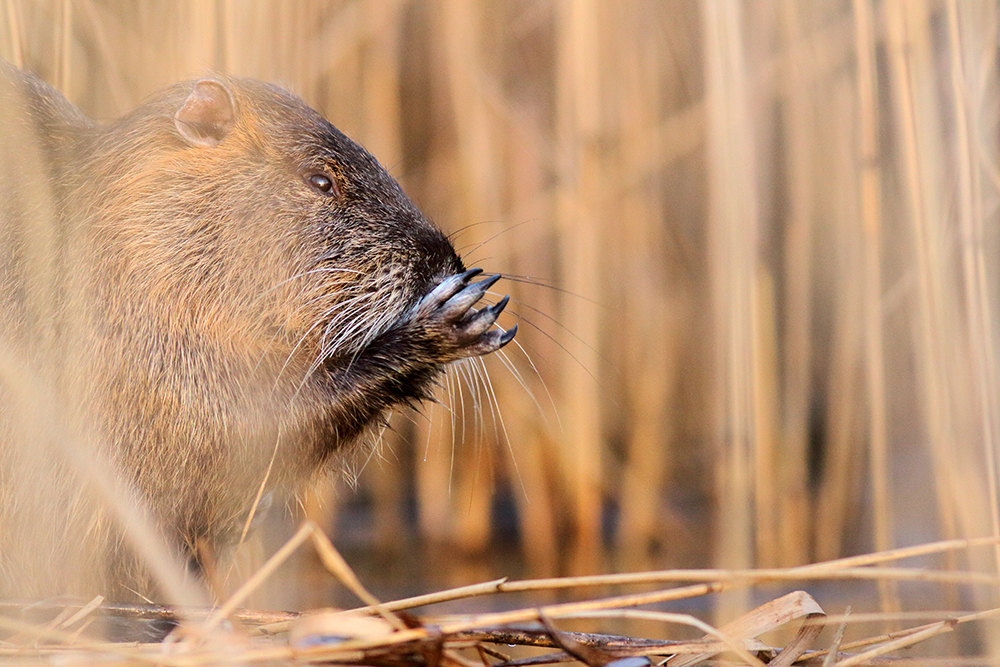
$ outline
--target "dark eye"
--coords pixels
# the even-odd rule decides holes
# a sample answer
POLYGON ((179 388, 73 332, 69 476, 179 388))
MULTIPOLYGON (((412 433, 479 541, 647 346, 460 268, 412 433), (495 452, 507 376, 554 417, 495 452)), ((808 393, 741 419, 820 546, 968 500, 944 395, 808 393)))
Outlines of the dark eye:
POLYGON ((306 176, 306 180, 313 188, 322 193, 327 194, 332 194, 336 193, 336 187, 332 178, 322 173, 316 173, 306 176))

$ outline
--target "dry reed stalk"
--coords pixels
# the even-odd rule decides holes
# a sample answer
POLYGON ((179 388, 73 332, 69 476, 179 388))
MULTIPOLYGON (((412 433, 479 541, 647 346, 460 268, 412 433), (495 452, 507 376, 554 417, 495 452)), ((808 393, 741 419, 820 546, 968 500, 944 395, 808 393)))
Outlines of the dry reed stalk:
MULTIPOLYGON (((513 350, 504 351, 501 364, 492 364, 491 377, 497 381, 498 413, 503 415, 509 437, 508 449, 500 456, 514 460, 517 469, 511 475, 525 564, 534 576, 549 576, 557 573, 559 553, 558 520, 559 506, 555 484, 558 454, 555 438, 562 426, 552 393, 556 388, 554 380, 558 351, 553 341, 541 334, 552 326, 546 317, 557 312, 558 291, 544 288, 553 274, 549 253, 552 243, 549 226, 543 220, 552 220, 551 203, 546 178, 552 161, 549 136, 536 109, 511 100, 508 106, 493 106, 511 115, 503 120, 502 132, 506 135, 506 161, 500 170, 507 182, 503 198, 508 226, 503 231, 505 257, 494 265, 521 280, 535 280, 539 285, 517 282, 511 284, 512 302, 507 308, 528 324, 519 333, 513 350)), ((493 254, 489 243, 482 248, 493 254)))
POLYGON ((68 96, 73 96, 70 87, 73 80, 71 73, 71 65, 74 33, 73 28, 73 19, 72 0, 62 0, 60 8, 56 42, 58 50, 56 61, 58 65, 55 77, 59 88, 68 96))
MULTIPOLYGON (((87 605, 66 607, 49 623, 33 624, 0 616, 0 628, 14 633, 18 643, 30 645, 30 653, 9 642, 0 655, 41 660, 60 656, 63 662, 85 661, 89 664, 114 664, 122 661, 182 667, 216 663, 224 654, 248 664, 276 660, 384 665, 391 655, 398 665, 423 664, 432 645, 459 664, 486 666, 494 652, 479 646, 483 642, 562 648, 579 661, 586 656, 675 656, 667 664, 678 667, 701 663, 726 650, 734 650, 740 664, 761 664, 758 655, 767 656, 770 665, 789 665, 798 658, 814 661, 829 655, 825 650, 810 650, 824 626, 864 623, 864 615, 826 618, 822 608, 806 593, 799 591, 777 598, 716 629, 691 615, 633 609, 658 600, 678 599, 677 594, 717 591, 724 585, 700 586, 511 610, 506 612, 443 617, 411 616, 406 626, 389 610, 404 608, 406 600, 383 604, 372 599, 330 543, 313 524, 307 524, 221 608, 208 614, 195 609, 184 614, 193 623, 163 650, 155 645, 97 642, 70 629, 87 622, 105 608, 98 599, 87 605), (339 612, 324 610, 302 616, 242 613, 237 616, 257 629, 255 641, 240 633, 220 632, 220 620, 232 615, 253 588, 262 584, 293 551, 311 541, 332 575, 374 604, 370 609, 383 617, 385 629, 373 634, 352 634, 350 629, 363 611, 339 612), (553 619, 646 619, 665 626, 686 625, 708 633, 705 639, 690 641, 645 640, 619 636, 568 634, 554 628, 553 619), (752 638, 784 626, 800 617, 805 619, 794 638, 778 653, 752 638), (478 660, 463 657, 458 650, 483 648, 478 660), (540 622, 539 627, 508 626, 526 622, 540 622), (347 633, 346 641, 331 641, 331 637, 347 633), (310 641, 294 644, 296 637, 310 641)), ((873 660, 969 623, 979 623, 1000 615, 1000 608, 983 612, 963 614, 885 634, 834 642, 833 656, 839 665, 873 664, 873 660)), ((843 571, 844 564, 870 563, 969 546, 956 540, 785 570, 788 574, 810 570, 829 573, 843 571)), ((423 604, 506 590, 506 583, 498 581, 408 601, 423 604)), ((111 607, 107 611, 120 617, 170 618, 175 613, 165 608, 111 607)), ((547 654, 522 665, 565 661, 563 654, 547 654)), ((882 613, 878 617, 913 622, 918 616, 882 613)), ((984 547, 997 541, 986 539, 975 542, 984 547)), ((564 587, 568 580, 552 580, 551 584, 564 587)), ((732 658, 717 656, 726 665, 732 658)))
MULTIPOLYGON (((1000 511, 998 507, 997 469, 998 423, 1000 416, 1000 401, 996 384, 998 377, 991 298, 990 274, 984 248, 989 246, 987 229, 995 220, 995 195, 985 188, 981 165, 992 160, 991 137, 997 136, 996 114, 985 112, 984 100, 996 93, 995 63, 989 64, 993 41, 988 37, 990 24, 996 35, 996 8, 980 7, 959 8, 956 3, 948 3, 946 10, 954 125, 954 141, 944 149, 957 170, 957 224, 960 236, 956 271, 960 273, 961 286, 954 289, 963 296, 971 386, 969 430, 978 435, 982 449, 982 462, 970 446, 967 453, 976 468, 986 467, 982 495, 987 506, 964 507, 976 503, 974 498, 966 498, 962 508, 971 521, 975 521, 977 532, 1000 534, 1000 511)), ((973 566, 988 571, 1000 571, 1000 549, 994 549, 993 560, 977 559, 973 566)), ((982 591, 977 599, 977 606, 984 608, 995 605, 999 596, 982 591)), ((1000 653, 1000 641, 990 634, 985 640, 994 654, 1000 653)))
MULTIPOLYGON (((443 0, 439 9, 443 24, 444 50, 451 115, 457 137, 455 158, 459 161, 456 173, 458 225, 502 219, 500 190, 504 181, 498 168, 500 148, 494 136, 496 121, 483 92, 487 81, 481 25, 490 18, 488 3, 443 0)), ((488 388, 484 390, 468 376, 459 374, 457 382, 465 386, 465 401, 453 402, 453 408, 472 418, 456 434, 458 442, 466 442, 468 462, 455 468, 457 488, 452 500, 455 536, 463 550, 470 553, 482 553, 487 546, 489 538, 491 493, 495 475, 490 460, 492 452, 509 444, 500 441, 499 425, 495 423, 496 430, 488 429, 483 420, 488 420, 492 407, 488 388)), ((469 228, 462 241, 489 244, 488 255, 498 251, 502 258, 505 241, 503 235, 493 238, 496 232, 488 225, 479 225, 469 228)))
MULTIPOLYGON (((948 218, 947 196, 939 188, 949 164, 945 138, 940 131, 942 116, 935 73, 935 44, 929 28, 935 9, 923 4, 889 5, 888 38, 895 107, 900 129, 900 155, 903 159, 906 200, 905 211, 909 214, 915 250, 919 321, 916 354, 919 365, 922 394, 921 413, 926 422, 942 526, 945 535, 980 534, 991 524, 983 511, 993 482, 983 477, 977 455, 960 443, 980 441, 989 452, 989 397, 982 382, 976 382, 973 367, 984 364, 986 352, 974 341, 981 339, 976 319, 982 316, 972 274, 957 263, 964 255, 951 252, 952 232, 944 223, 948 218)), ((876 518, 885 517, 891 502, 882 490, 886 483, 876 486, 876 518)), ((872 459, 883 472, 875 475, 885 480, 889 469, 880 458, 872 459)), ((883 540, 891 530, 883 519, 876 530, 883 540)), ((965 254, 965 266, 973 269, 972 256, 965 254)))
POLYGON ((515 489, 514 495, 517 502, 523 551, 529 576, 550 576, 558 572, 558 559, 559 549, 556 513, 557 509, 546 473, 553 466, 544 449, 554 447, 552 440, 540 434, 528 433, 527 446, 522 445, 519 456, 519 475, 517 481, 520 486, 515 489))
POLYGON ((826 156, 824 163, 835 180, 826 179, 830 194, 820 207, 831 212, 830 229, 822 237, 833 245, 834 254, 822 268, 836 276, 831 296, 833 317, 825 396, 823 400, 825 441, 814 508, 813 527, 813 558, 821 561, 835 558, 844 552, 844 541, 861 510, 861 489, 867 485, 864 467, 867 456, 864 445, 871 428, 866 417, 866 368, 864 364, 865 326, 865 222, 861 213, 860 176, 857 169, 860 142, 839 141, 839 137, 857 137, 859 124, 857 83, 849 70, 838 81, 832 92, 833 103, 829 110, 832 126, 831 139, 818 148, 817 153, 826 156))
POLYGON ((706 113, 703 100, 698 100, 685 107, 677 110, 656 124, 651 124, 644 128, 643 144, 644 150, 639 154, 633 156, 624 167, 623 181, 629 188, 642 179, 653 175, 698 151, 704 146, 706 129, 705 125, 706 113))
MULTIPOLYGON (((404 541, 407 531, 404 515, 407 499, 405 475, 407 471, 398 465, 386 465, 386 459, 398 458, 401 452, 406 453, 406 438, 401 432, 391 429, 385 429, 379 437, 374 451, 365 459, 363 474, 367 471, 370 476, 369 486, 372 496, 373 541, 376 548, 386 553, 398 553, 404 549, 404 541)), ((327 511, 317 517, 320 521, 328 520, 336 508, 335 501, 326 505, 327 511)), ((333 498, 337 497, 334 487, 327 487, 333 498)))
MULTIPOLYGON (((613 275, 632 271, 643 277, 621 295, 624 336, 636 343, 625 349, 622 359, 625 375, 629 380, 622 389, 632 409, 626 412, 624 428, 628 434, 627 460, 623 467, 619 529, 616 543, 626 569, 652 568, 650 547, 664 543, 662 490, 668 481, 673 454, 676 393, 679 382, 681 341, 677 317, 678 299, 672 299, 664 272, 670 270, 659 243, 665 218, 662 204, 649 195, 649 182, 655 178, 665 158, 648 141, 651 131, 657 127, 662 105, 672 102, 659 93, 659 71, 644 59, 647 53, 641 41, 624 38, 618 57, 637 66, 625 69, 613 111, 620 126, 620 147, 609 185, 622 219, 631 221, 617 236, 613 275), (646 160, 652 165, 648 173, 632 174, 629 168, 646 160)), ((620 36, 641 33, 646 16, 639 7, 627 7, 608 27, 620 36)), ((611 67, 622 68, 616 61, 611 67)))
POLYGON ((15 0, 5 0, 5 13, 6 25, 5 27, 10 39, 10 53, 9 57, 12 63, 18 67, 23 67, 24 63, 24 57, 21 33, 21 24, 15 0))
MULTIPOLYGON (((757 201, 754 190, 755 174, 741 34, 740 5, 719 2, 702 2, 703 11, 707 106, 711 267, 717 378, 716 400, 718 445, 716 478, 717 510, 714 559, 720 566, 742 569, 753 563, 753 471, 755 457, 762 453, 754 439, 754 353, 760 313, 756 292, 757 201)), ((749 607, 746 596, 720 598, 719 615, 737 615, 749 607)))
POLYGON ((218 68, 222 65, 217 58, 217 42, 218 34, 216 4, 195 0, 188 0, 183 6, 183 10, 178 13, 182 16, 181 39, 186 47, 182 49, 175 49, 173 53, 183 61, 183 76, 196 76, 207 67, 218 68))
MULTIPOLYGON (((998 421, 1000 417, 1000 399, 997 388, 999 382, 989 292, 989 285, 984 254, 984 217, 980 163, 983 159, 979 139, 989 130, 977 122, 979 118, 968 103, 982 99, 983 91, 971 88, 976 82, 974 68, 984 47, 974 48, 971 39, 963 39, 957 4, 953 1, 947 5, 955 127, 958 154, 954 157, 958 170, 958 216, 963 241, 960 246, 967 321, 971 351, 971 362, 975 375, 974 397, 979 401, 981 437, 986 473, 990 528, 993 536, 1000 536, 1000 501, 997 478, 998 421), (972 76, 966 77, 966 66, 972 76)), ((1000 543, 994 548, 994 567, 1000 572, 1000 543)))
MULTIPOLYGON (((562 274, 561 286, 570 292, 592 299, 603 292, 600 192, 604 176, 601 149, 601 69, 602 23, 598 4, 593 0, 575 0, 557 5, 556 99, 557 225, 560 241, 559 252, 562 274)), ((602 415, 603 403, 598 393, 600 360, 593 347, 575 345, 571 348, 577 363, 564 365, 561 381, 561 410, 564 428, 559 447, 569 495, 568 507, 575 531, 571 546, 571 572, 592 571, 597 568, 601 545, 602 415)), ((559 317, 570 332, 586 341, 600 341, 600 314, 594 302, 581 300, 571 303, 563 299, 559 317)))
POLYGON ((398 0, 387 2, 365 4, 362 11, 364 25, 362 33, 373 37, 365 43, 359 44, 365 56, 362 72, 362 97, 363 115, 366 124, 364 140, 367 148, 392 170, 397 177, 405 175, 405 168, 402 141, 402 116, 400 81, 400 24, 403 19, 404 4, 398 0))
POLYGON ((778 552, 769 560, 760 559, 759 565, 791 566, 806 562, 809 554, 809 518, 812 513, 807 486, 808 425, 812 395, 812 344, 813 336, 811 303, 814 290, 812 278, 813 256, 813 221, 817 214, 817 198, 814 191, 816 172, 815 142, 811 138, 812 128, 817 125, 818 117, 813 108, 814 90, 808 70, 820 59, 809 48, 809 41, 801 50, 794 47, 807 38, 803 7, 794 0, 783 0, 780 12, 785 71, 782 104, 787 109, 784 132, 787 149, 788 210, 782 226, 784 234, 783 263, 784 271, 776 288, 783 292, 784 301, 781 328, 782 360, 775 359, 775 371, 782 374, 782 386, 777 395, 781 402, 780 434, 775 434, 778 458, 772 472, 773 479, 782 479, 780 500, 773 509, 774 523, 769 541, 776 545, 778 552), (800 51, 805 51, 806 57, 798 57, 800 51))
POLYGON ((960 426, 961 414, 957 414, 950 399, 952 392, 963 391, 966 385, 956 384, 949 373, 948 354, 952 347, 953 324, 945 319, 947 310, 944 280, 951 267, 941 252, 938 223, 941 212, 940 194, 935 187, 940 173, 941 147, 932 126, 936 125, 938 110, 924 99, 929 87, 929 36, 917 22, 930 10, 925 2, 911 7, 896 3, 888 7, 888 40, 893 90, 899 129, 906 186, 904 219, 912 225, 917 276, 919 317, 917 358, 922 370, 921 383, 931 452, 935 463, 935 480, 942 516, 952 516, 961 525, 964 519, 960 499, 964 493, 972 493, 980 480, 972 479, 960 481, 956 428, 960 426), (969 485, 962 492, 958 491, 960 483, 969 485))
POLYGON ((490 541, 492 499, 496 473, 493 467, 489 451, 480 437, 470 434, 464 437, 472 444, 472 461, 461 467, 454 496, 455 503, 454 518, 456 528, 454 542, 462 554, 484 554, 488 552, 490 541))
MULTIPOLYGON (((870 5, 862 0, 855 0, 853 7, 856 22, 858 70, 860 148, 862 171, 860 186, 861 206, 864 228, 864 272, 866 288, 864 294, 865 361, 869 406, 869 461, 874 502, 875 541, 876 549, 887 550, 892 544, 892 514, 888 492, 889 479, 888 458, 886 400, 882 295, 881 247, 881 201, 879 165, 877 87, 874 56, 875 46, 870 5)), ((898 610, 897 594, 890 586, 882 586, 882 598, 891 610, 898 610)))
POLYGON ((107 87, 109 100, 115 110, 125 110, 131 107, 130 92, 125 84, 122 69, 122 63, 115 57, 108 26, 115 23, 108 17, 108 8, 98 5, 92 0, 79 0, 76 2, 77 12, 81 17, 76 21, 83 26, 77 28, 79 39, 93 42, 96 48, 101 54, 100 60, 102 64, 102 80, 107 87))
POLYGON ((774 279, 769 269, 761 263, 756 270, 754 290, 752 333, 751 371, 753 408, 753 423, 754 479, 752 521, 755 527, 754 560, 763 566, 780 564, 797 552, 784 542, 785 530, 795 527, 787 524, 795 519, 785 515, 783 496, 787 494, 794 495, 796 488, 805 478, 790 478, 784 469, 786 465, 781 439, 778 397, 779 366, 774 279))

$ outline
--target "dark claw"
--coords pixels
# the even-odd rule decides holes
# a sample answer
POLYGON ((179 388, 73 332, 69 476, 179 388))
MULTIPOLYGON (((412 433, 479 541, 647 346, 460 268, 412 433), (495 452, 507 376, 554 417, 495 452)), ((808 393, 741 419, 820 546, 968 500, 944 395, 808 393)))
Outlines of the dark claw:
POLYGON ((483 342, 486 343, 486 349, 479 354, 493 352, 500 349, 509 343, 514 337, 517 331, 517 324, 510 329, 505 331, 501 329, 491 331, 482 337, 483 342))
POLYGON ((499 329, 491 330, 479 336, 476 343, 464 349, 461 356, 468 357, 485 355, 496 351, 508 344, 514 337, 518 328, 515 324, 511 329, 504 331, 499 329))
POLYGON ((484 293, 502 277, 501 274, 495 274, 488 277, 479 282, 471 286, 479 290, 480 295, 484 293))
POLYGON ((492 305, 485 305, 477 310, 473 309, 489 289, 501 279, 501 274, 489 275, 478 282, 473 282, 474 278, 482 274, 482 269, 475 268, 446 278, 426 295, 410 315, 411 320, 423 321, 422 326, 428 326, 444 334, 447 348, 453 359, 488 354, 505 346, 513 339, 517 331, 517 325, 508 330, 496 327, 496 320, 511 300, 508 294, 492 305))
POLYGON ((505 296, 501 301, 492 306, 483 308, 478 311, 474 311, 466 315, 465 319, 459 323, 463 336, 474 338, 481 336, 491 328, 509 300, 509 296, 505 296))
POLYGON ((509 295, 505 295, 498 303, 491 307, 489 309, 494 319, 499 316, 509 301, 510 298, 509 295))
POLYGON ((480 300, 487 290, 500 279, 501 275, 497 274, 476 283, 470 283, 461 290, 456 292, 442 307, 445 311, 444 316, 449 319, 457 320, 465 316, 469 309, 480 300))
POLYGON ((459 274, 459 278, 461 278, 462 282, 465 283, 482 273, 483 273, 483 269, 479 268, 473 268, 467 270, 461 274, 459 274))
POLYGON ((473 268, 462 273, 450 276, 444 280, 431 291, 422 301, 421 308, 435 308, 438 304, 442 304, 450 299, 456 294, 467 286, 470 280, 483 272, 481 268, 473 268))
POLYGON ((499 342, 499 346, 497 349, 501 348, 508 344, 515 337, 518 327, 516 323, 512 328, 504 332, 504 334, 500 337, 499 342))

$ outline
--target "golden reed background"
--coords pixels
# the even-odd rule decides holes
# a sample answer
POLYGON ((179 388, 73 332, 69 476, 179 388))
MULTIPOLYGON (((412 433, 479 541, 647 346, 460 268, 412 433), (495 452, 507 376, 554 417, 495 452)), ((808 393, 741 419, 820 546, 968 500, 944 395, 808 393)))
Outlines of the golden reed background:
MULTIPOLYGON (((899 0, 732 2, 545 0, 212 1, 0 0, 0 56, 43 75, 94 118, 115 118, 158 87, 216 69, 286 84, 377 155, 433 220, 452 233, 471 265, 511 275, 509 320, 522 322, 507 359, 491 358, 489 383, 451 374, 451 397, 415 416, 400 415, 379 460, 363 467, 358 490, 371 501, 377 542, 446 544, 450 553, 481 554, 511 539, 492 526, 496 496, 513 503, 526 575, 546 575, 646 568, 784 566, 941 538, 1000 535, 997 470, 1000 441, 1000 329, 998 6, 991 2, 899 0)), ((304 502, 309 511, 330 521, 356 492, 319 489, 304 502)), ((997 572, 1000 551, 971 566, 997 572)), ((883 604, 892 609, 896 591, 883 585, 883 604)), ((976 605, 998 606, 985 592, 976 605)))

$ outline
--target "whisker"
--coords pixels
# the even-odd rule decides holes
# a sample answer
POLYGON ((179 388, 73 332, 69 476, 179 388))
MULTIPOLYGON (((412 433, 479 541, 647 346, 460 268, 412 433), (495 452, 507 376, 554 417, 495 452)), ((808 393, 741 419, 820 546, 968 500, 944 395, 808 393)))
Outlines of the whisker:
POLYGON ((470 369, 470 381, 475 382, 478 400, 477 405, 478 420, 481 433, 485 435, 487 428, 487 417, 486 410, 489 409, 490 413, 490 420, 493 424, 494 438, 500 437, 496 430, 496 416, 488 394, 484 391, 484 387, 481 381, 480 374, 480 367, 483 363, 483 359, 477 357, 472 360, 469 365, 470 369))
POLYGON ((506 427, 505 421, 499 407, 499 402, 488 372, 482 359, 479 359, 480 363, 478 367, 481 371, 480 376, 483 381, 488 396, 492 402, 495 418, 495 423, 499 422, 500 429, 503 434, 503 438, 510 456, 512 466, 519 485, 525 498, 528 499, 527 490, 517 462, 510 437, 506 427))
MULTIPOLYGON (((459 235, 473 228, 484 225, 496 224, 501 221, 493 220, 480 220, 480 221, 467 224, 457 229, 446 235, 448 240, 454 243, 459 235)), ((456 252, 460 252, 459 248, 456 252)))
MULTIPOLYGON (((596 300, 565 289, 553 284, 542 282, 541 279, 503 272, 498 274, 504 279, 516 283, 530 285, 543 288, 590 303, 606 310, 606 305, 596 300)), ((486 272, 484 271, 483 276, 489 277, 498 273, 486 272)))
POLYGON ((428 459, 433 431, 432 425, 434 421, 434 413, 436 405, 435 406, 436 401, 430 401, 429 412, 427 416, 428 425, 427 430, 423 458, 423 462, 426 463, 428 459))
POLYGON ((356 323, 354 329, 356 331, 367 329, 369 333, 359 341, 346 367, 346 371, 349 372, 358 357, 371 342, 389 328, 401 315, 395 311, 387 310, 372 321, 364 319, 356 323))
MULTIPOLYGON (((468 364, 464 364, 468 373, 468 382, 475 387, 477 395, 480 399, 476 407, 477 411, 482 411, 482 414, 477 415, 481 436, 485 438, 485 411, 482 407, 483 403, 481 399, 480 393, 485 387, 485 383, 482 376, 485 371, 483 359, 479 357, 475 357, 465 360, 468 364)), ((497 411, 487 391, 485 404, 489 407, 494 433, 494 440, 500 442, 500 434, 497 429, 497 411)))
MULTIPOLYGON (((321 343, 319 351, 315 358, 310 364, 303 375, 293 395, 297 396, 313 374, 318 370, 321 364, 338 350, 338 347, 321 343)), ((319 319, 317 323, 326 318, 324 317, 319 319)), ((316 325, 310 328, 311 331, 316 325)))
POLYGON ((287 284, 293 281, 318 273, 349 273, 359 275, 363 273, 357 270, 334 267, 320 267, 297 273, 265 290, 255 298, 255 302, 261 298, 287 284))
MULTIPOLYGON (((358 332, 368 330, 368 334, 355 344, 352 355, 344 372, 349 372, 354 363, 367 345, 390 326, 400 314, 392 310, 384 311, 374 318, 370 316, 373 312, 363 307, 375 298, 370 292, 364 292, 334 305, 339 308, 348 303, 351 307, 330 318, 324 330, 319 353, 307 369, 295 391, 295 395, 299 394, 309 379, 326 359, 341 351, 358 332), (341 331, 335 339, 327 341, 328 335, 346 320, 356 318, 355 321, 341 331)), ((327 319, 329 311, 320 320, 327 319)))
POLYGON ((467 432, 467 427, 465 413, 465 397, 461 381, 456 381, 455 386, 457 390, 458 397, 458 405, 462 408, 459 414, 459 423, 461 427, 460 431, 464 437, 467 432))
MULTIPOLYGON (((526 380, 504 349, 496 352, 497 357, 531 399, 539 413, 547 421, 546 413, 532 389, 528 385, 526 380)), ((523 346, 515 338, 515 343, 531 367, 543 388, 555 419, 559 432, 563 432, 563 427, 557 406, 547 384, 523 346)))
POLYGON ((478 434, 482 434, 483 430, 479 412, 480 408, 480 397, 477 384, 472 379, 469 369, 470 359, 466 358, 458 361, 453 364, 455 371, 468 388, 473 418, 472 432, 478 434))
MULTIPOLYGON (((279 380, 291 357, 301 344, 306 336, 319 324, 328 318, 331 313, 337 308, 342 307, 344 303, 348 303, 359 297, 351 297, 350 299, 338 301, 325 310, 310 329, 304 333, 286 359, 275 380, 279 380)), ((336 298, 335 293, 327 293, 315 297, 298 306, 289 316, 295 316, 304 309, 319 301, 330 298, 336 298)), ((275 332, 261 353, 254 368, 255 371, 259 368, 271 346, 279 334, 275 332)))
POLYGON ((452 406, 450 413, 450 424, 451 432, 450 455, 448 485, 448 497, 451 498, 453 488, 454 480, 455 461, 457 448, 456 410, 455 406, 456 400, 456 392, 453 379, 450 374, 446 374, 448 385, 449 401, 452 406))
MULTIPOLYGON (((594 381, 599 383, 595 375, 564 345, 538 325, 526 318, 517 311, 512 309, 506 309, 505 311, 516 317, 519 323, 523 323, 533 328, 552 342, 564 352, 580 366, 594 381)), ((594 347, 575 334, 555 319, 536 309, 527 304, 511 299, 521 306, 524 306, 551 321, 575 338, 579 342, 590 350, 596 353, 600 359, 605 360, 607 359, 594 347)), ((496 298, 496 293, 490 293, 490 296, 496 298)))
POLYGON ((357 480, 359 480, 361 475, 375 456, 382 456, 376 453, 385 448, 380 447, 382 436, 386 427, 387 426, 383 426, 379 433, 378 439, 371 447, 357 471, 355 475, 357 480))
MULTIPOLYGON (((277 390, 278 383, 283 374, 295 353, 313 330, 321 323, 323 318, 319 318, 307 331, 302 334, 292 349, 286 357, 285 361, 276 376, 272 388, 272 392, 277 390)), ((303 385, 304 385, 305 379, 301 383, 295 393, 296 396, 303 385)), ((306 379, 311 374, 312 370, 306 374, 306 379)))
MULTIPOLYGON (((260 366, 274 342, 278 336, 277 330, 271 337, 264 349, 259 356, 257 362, 254 367, 254 371, 258 370, 260 366)), ((333 296, 332 294, 324 294, 311 299, 297 307, 290 315, 294 316, 308 306, 323 299, 333 296)))
MULTIPOLYGON (((600 354, 598 349, 586 341, 552 316, 537 308, 517 299, 512 299, 517 306, 525 308, 549 321, 554 324, 581 344, 591 351, 600 354)), ((508 311, 521 321, 525 321, 521 313, 515 310, 508 311)), ((497 298, 499 295, 494 293, 490 293, 491 297, 497 298)), ((601 359, 607 361, 602 355, 601 359)))
MULTIPOLYGON (((525 274, 516 274, 503 271, 502 273, 498 272, 504 279, 516 280, 528 284, 544 287, 554 287, 557 279, 548 277, 532 276, 525 274)), ((496 273, 490 272, 485 272, 486 275, 496 275, 496 273)))
MULTIPOLYGON (((478 250, 488 243, 505 234, 531 222, 537 222, 537 218, 523 220, 498 232, 481 242, 473 245, 467 254, 465 250, 471 246, 464 246, 457 249, 458 253, 463 255, 466 254, 470 255, 478 250)), ((488 223, 493 221, 484 221, 488 223)))

